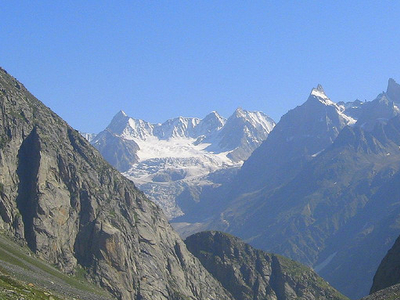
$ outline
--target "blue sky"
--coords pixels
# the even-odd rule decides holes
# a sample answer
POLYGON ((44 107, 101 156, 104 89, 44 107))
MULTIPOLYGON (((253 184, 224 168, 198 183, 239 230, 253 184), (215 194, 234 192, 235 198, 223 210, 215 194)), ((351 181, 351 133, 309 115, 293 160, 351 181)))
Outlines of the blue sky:
POLYGON ((321 82, 332 101, 372 100, 386 87, 389 76, 400 82, 400 1, 182 1, 16 1, 0 0, 0 65, 19 80, 37 97, 77 129, 88 132, 99 132, 107 126, 113 116, 121 109, 131 116, 153 122, 161 122, 178 115, 203 117, 214 109, 227 118, 238 107, 250 110, 261 110, 277 121, 284 113, 305 101, 312 87, 321 82))

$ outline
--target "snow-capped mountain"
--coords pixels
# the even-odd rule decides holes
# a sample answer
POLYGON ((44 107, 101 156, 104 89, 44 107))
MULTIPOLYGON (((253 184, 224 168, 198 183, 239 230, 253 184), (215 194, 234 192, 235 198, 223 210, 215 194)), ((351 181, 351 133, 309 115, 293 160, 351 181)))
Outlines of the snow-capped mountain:
POLYGON ((245 162, 238 175, 237 183, 233 189, 239 189, 233 193, 242 193, 256 190, 263 188, 267 185, 273 187, 278 186, 289 180, 300 170, 304 163, 315 156, 333 142, 343 127, 350 125, 355 124, 356 120, 345 114, 342 107, 333 102, 325 93, 321 85, 318 85, 317 88, 313 88, 307 100, 301 105, 291 110, 283 116, 269 136, 267 140, 260 145, 245 162))
POLYGON ((138 119, 131 118, 121 111, 116 114, 107 128, 93 139, 92 143, 103 155, 108 161, 136 183, 148 196, 162 207, 170 219, 183 214, 201 199, 201 194, 204 187, 215 188, 232 176, 235 172, 250 155, 266 138, 275 125, 274 121, 262 112, 251 112, 239 108, 227 119, 221 117, 217 112, 213 111, 204 118, 177 117, 162 123, 154 124, 138 119))
POLYGON ((97 134, 93 133, 88 133, 79 131, 79 132, 84 138, 90 142, 95 138, 97 134))

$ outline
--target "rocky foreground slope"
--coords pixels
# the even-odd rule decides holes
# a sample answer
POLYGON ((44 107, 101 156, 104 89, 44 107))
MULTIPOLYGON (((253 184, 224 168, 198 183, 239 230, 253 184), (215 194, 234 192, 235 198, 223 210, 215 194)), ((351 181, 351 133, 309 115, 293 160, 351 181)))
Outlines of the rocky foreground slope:
POLYGON ((307 299, 328 299, 343 300, 347 298, 342 295, 330 286, 311 269, 291 260, 278 255, 268 253, 255 249, 237 238, 221 232, 202 232, 186 238, 185 242, 188 248, 203 264, 211 274, 220 281, 227 290, 229 290, 236 300, 261 300, 266 299, 270 300, 307 299))
POLYGON ((26 246, 15 243, 10 236, 4 235, 0 232, 0 299, 14 300, 21 300, 25 299, 34 300, 69 300, 73 299, 90 300, 110 300, 115 298, 112 295, 94 285, 87 282, 84 278, 85 271, 81 267, 73 276, 65 274, 58 270, 53 266, 38 258, 26 246))
POLYGON ((376 292, 368 296, 362 298, 361 300, 396 300, 400 299, 400 284, 397 284, 376 292))
POLYGON ((121 299, 232 299, 229 294, 202 266, 198 260, 188 252, 185 245, 173 230, 159 208, 149 200, 127 179, 105 162, 99 153, 76 131, 28 92, 22 84, 0 68, 0 229, 27 243, 30 249, 43 259, 67 273, 74 273, 81 265, 87 272, 88 278, 121 299))

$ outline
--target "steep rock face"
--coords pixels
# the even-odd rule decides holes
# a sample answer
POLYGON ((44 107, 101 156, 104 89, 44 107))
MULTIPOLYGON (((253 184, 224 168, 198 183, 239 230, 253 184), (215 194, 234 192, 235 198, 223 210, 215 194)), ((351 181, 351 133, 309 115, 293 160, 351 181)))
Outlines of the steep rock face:
POLYGON ((394 285, 400 283, 400 237, 399 237, 383 259, 379 266, 379 267, 374 277, 373 284, 370 292, 373 293, 394 285))
POLYGON ((386 92, 388 97, 393 101, 397 103, 400 103, 400 85, 392 78, 391 77, 388 81, 388 85, 387 90, 386 92))
POLYGON ((321 279, 317 274, 310 269, 289 259, 276 255, 263 252, 255 249, 236 238, 220 232, 202 232, 186 238, 185 242, 188 248, 203 264, 223 285, 238 300, 262 299, 277 300, 302 299, 347 299, 321 279))
POLYGON ((74 272, 78 264, 86 268, 91 280, 111 291, 119 299, 230 299, 229 295, 187 250, 184 244, 173 230, 159 208, 138 191, 132 183, 104 161, 100 154, 77 132, 35 98, 16 80, 0 68, 0 228, 27 242, 30 248, 41 257, 66 272, 74 272))

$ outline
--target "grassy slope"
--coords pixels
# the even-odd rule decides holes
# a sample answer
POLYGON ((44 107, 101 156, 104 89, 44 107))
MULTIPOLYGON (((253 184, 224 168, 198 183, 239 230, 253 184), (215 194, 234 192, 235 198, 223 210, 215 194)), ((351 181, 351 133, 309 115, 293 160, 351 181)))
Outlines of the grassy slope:
POLYGON ((0 299, 19 299, 23 297, 26 299, 84 299, 111 299, 111 297, 99 288, 87 282, 84 278, 84 270, 81 269, 77 271, 75 276, 70 276, 63 273, 38 258, 26 247, 22 247, 0 233, 0 299))

